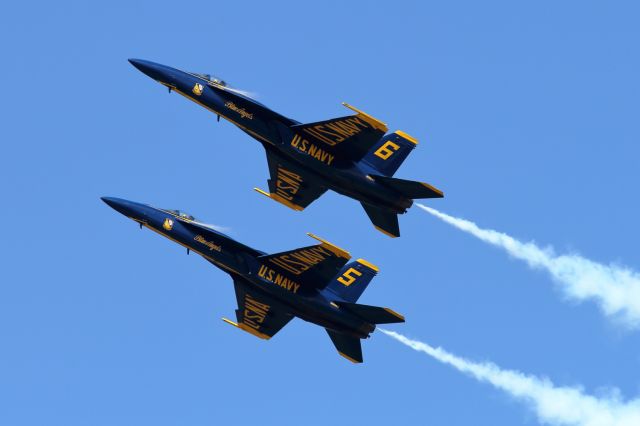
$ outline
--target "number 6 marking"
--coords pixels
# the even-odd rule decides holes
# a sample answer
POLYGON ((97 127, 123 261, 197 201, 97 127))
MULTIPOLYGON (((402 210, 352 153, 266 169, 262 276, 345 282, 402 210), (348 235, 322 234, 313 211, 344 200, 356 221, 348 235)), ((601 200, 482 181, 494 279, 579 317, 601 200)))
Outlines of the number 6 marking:
POLYGON ((391 141, 387 141, 384 145, 382 145, 379 149, 375 151, 374 155, 384 160, 386 160, 397 151, 400 147, 400 146, 391 141))

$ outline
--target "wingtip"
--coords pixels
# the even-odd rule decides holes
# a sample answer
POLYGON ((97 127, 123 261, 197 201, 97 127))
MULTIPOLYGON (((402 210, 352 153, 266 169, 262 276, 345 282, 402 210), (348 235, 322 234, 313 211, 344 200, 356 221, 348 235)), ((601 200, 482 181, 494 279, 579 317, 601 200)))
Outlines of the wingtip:
POLYGON ((221 319, 226 323, 239 328, 238 323, 237 323, 227 318, 223 317, 221 319))
POLYGON ((270 194, 263 190, 259 188, 255 187, 252 189, 257 192, 270 198, 270 194))
POLYGON ((316 240, 322 243, 329 251, 333 252, 336 256, 345 258, 350 260, 351 254, 347 251, 323 239, 312 233, 308 232, 307 235, 316 240))
POLYGON ((274 193, 269 193, 259 188, 255 187, 254 188, 255 191, 267 197, 296 211, 300 211, 304 210, 304 207, 295 204, 274 193))
POLYGON ((342 102, 342 105, 351 110, 355 112, 359 115, 361 119, 365 121, 373 127, 386 133, 388 130, 387 124, 378 119, 364 112, 345 102, 342 102))

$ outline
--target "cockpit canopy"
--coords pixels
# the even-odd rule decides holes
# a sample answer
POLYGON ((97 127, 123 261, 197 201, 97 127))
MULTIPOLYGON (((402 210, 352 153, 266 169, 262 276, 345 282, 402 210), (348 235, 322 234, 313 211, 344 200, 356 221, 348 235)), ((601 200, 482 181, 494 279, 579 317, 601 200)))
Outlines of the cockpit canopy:
POLYGON ((190 221, 194 221, 196 220, 195 217, 183 211, 177 210, 165 210, 169 213, 176 216, 190 221))
POLYGON ((195 75, 206 80, 210 83, 212 83, 220 86, 227 87, 227 83, 223 80, 209 74, 196 73, 192 73, 195 75))

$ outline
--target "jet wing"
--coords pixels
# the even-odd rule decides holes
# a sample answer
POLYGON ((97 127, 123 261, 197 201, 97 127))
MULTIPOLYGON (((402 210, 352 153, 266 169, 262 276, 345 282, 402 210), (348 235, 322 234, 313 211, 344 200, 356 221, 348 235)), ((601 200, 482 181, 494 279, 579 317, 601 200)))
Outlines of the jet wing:
POLYGON ((224 321, 260 338, 265 339, 270 339, 292 319, 294 316, 286 312, 279 302, 251 288, 249 283, 239 277, 234 277, 234 284, 238 307, 236 312, 237 323, 223 317, 224 321))
POLYGON ((352 161, 359 161, 376 145, 388 130, 385 124, 371 116, 343 102, 346 107, 355 111, 356 115, 342 117, 311 123, 294 125, 290 127, 295 133, 291 145, 300 151, 308 154, 329 165, 333 164, 333 158, 352 161))
POLYGON ((327 188, 320 185, 307 176, 305 172, 301 167, 269 150, 267 150, 267 158, 270 174, 270 178, 268 181, 269 193, 256 188, 257 191, 294 210, 301 211, 326 192, 327 188))
MULTIPOLYGON (((286 277, 294 292, 298 293, 298 289, 303 293, 318 289, 325 288, 338 273, 351 257, 349 253, 338 247, 312 234, 307 234, 313 238, 317 239, 321 244, 299 248, 283 252, 260 256, 256 259, 263 265, 261 277, 269 273, 270 268, 275 271, 275 276, 281 282, 279 276, 286 277)), ((267 275, 266 280, 275 281, 269 279, 267 275)))

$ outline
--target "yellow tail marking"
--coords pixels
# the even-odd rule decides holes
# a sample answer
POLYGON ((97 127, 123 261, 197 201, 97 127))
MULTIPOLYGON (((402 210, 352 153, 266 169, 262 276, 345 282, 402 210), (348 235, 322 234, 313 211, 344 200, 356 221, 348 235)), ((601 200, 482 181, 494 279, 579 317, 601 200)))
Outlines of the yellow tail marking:
POLYGON ((357 262, 369 268, 374 270, 375 272, 379 272, 379 268, 375 265, 363 259, 358 259, 357 262))
POLYGON ((350 109, 358 114, 361 119, 369 124, 373 127, 382 131, 386 133, 388 129, 387 125, 383 122, 360 110, 344 102, 341 104, 350 109))
POLYGON ((418 140, 404 132, 399 130, 398 129, 395 133, 400 136, 406 139, 412 143, 416 145, 418 144, 418 140))
POLYGON ((311 233, 307 233, 307 235, 321 242, 323 246, 328 250, 335 254, 336 256, 345 258, 350 260, 351 256, 350 253, 343 249, 317 236, 311 233))

